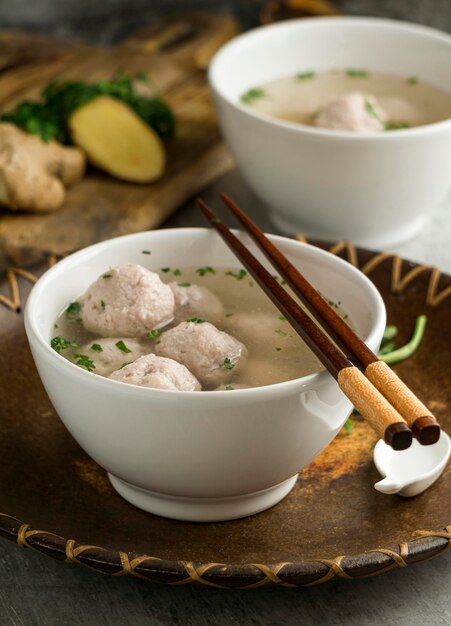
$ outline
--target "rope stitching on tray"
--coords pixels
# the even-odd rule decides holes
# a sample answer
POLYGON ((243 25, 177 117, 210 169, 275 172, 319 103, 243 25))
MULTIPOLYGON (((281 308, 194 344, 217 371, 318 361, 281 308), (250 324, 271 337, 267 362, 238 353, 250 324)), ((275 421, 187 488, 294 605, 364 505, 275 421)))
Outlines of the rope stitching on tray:
MULTIPOLYGON (((371 259, 360 267, 357 250, 351 242, 342 241, 333 245, 328 251, 336 255, 346 251, 348 261, 354 266, 361 269, 364 274, 368 275, 387 259, 392 259, 391 287, 392 293, 400 293, 419 276, 426 272, 430 273, 425 302, 427 306, 435 307, 441 304, 451 293, 451 285, 438 292, 440 279, 442 274, 438 268, 425 265, 420 265, 413 268, 401 277, 402 267, 402 258, 395 254, 387 252, 378 253, 371 259)), ((22 305, 19 287, 18 276, 34 284, 38 280, 37 276, 26 270, 19 268, 9 268, 5 271, 10 294, 8 296, 0 292, 0 303, 10 310, 19 312, 22 305)), ((56 256, 48 256, 47 261, 49 268, 57 262, 56 256)), ((295 239, 301 242, 308 242, 304 235, 296 235, 295 239)))
MULTIPOLYGON (((319 578, 309 583, 305 583, 301 586, 313 586, 324 583, 336 577, 350 580, 364 578, 384 573, 396 567, 408 567, 407 559, 409 555, 409 543, 403 541, 399 546, 399 552, 386 548, 379 548, 367 551, 389 557, 391 561, 385 566, 367 574, 352 576, 346 572, 343 566, 343 560, 350 557, 340 556, 333 559, 317 559, 311 562, 319 562, 327 568, 327 572, 319 578)), ((92 563, 84 562, 78 558, 84 553, 91 550, 101 551, 109 554, 106 549, 92 545, 77 545, 74 539, 66 540, 60 536, 50 532, 33 529, 27 524, 21 524, 18 529, 16 538, 17 544, 23 547, 30 548, 37 552, 46 554, 43 550, 39 549, 39 544, 34 545, 28 540, 39 535, 53 538, 65 543, 65 562, 81 564, 91 570, 102 573, 107 572, 91 564, 97 559, 87 555, 92 563)), ((175 586, 193 583, 198 583, 208 586, 219 588, 231 588, 226 585, 216 583, 205 578, 206 573, 216 567, 227 568, 226 564, 213 562, 197 565, 190 561, 181 561, 187 576, 169 584, 175 586)), ((248 589, 256 588, 269 584, 289 586, 300 586, 286 581, 279 573, 283 574, 284 567, 292 564, 288 562, 281 562, 272 566, 259 563, 253 563, 245 564, 258 570, 264 576, 255 582, 239 587, 248 589)), ((119 563, 112 563, 110 559, 107 564, 120 567, 118 571, 110 574, 114 576, 132 575, 147 580, 151 580, 152 576, 146 576, 135 570, 148 560, 163 563, 162 559, 146 555, 142 555, 132 558, 125 552, 118 551, 119 563)), ((451 547, 451 524, 442 531, 416 530, 412 535, 412 542, 426 538, 439 538, 448 540, 443 548, 429 557, 436 556, 451 547)), ((11 516, 0 513, 0 517, 12 520, 11 516)))

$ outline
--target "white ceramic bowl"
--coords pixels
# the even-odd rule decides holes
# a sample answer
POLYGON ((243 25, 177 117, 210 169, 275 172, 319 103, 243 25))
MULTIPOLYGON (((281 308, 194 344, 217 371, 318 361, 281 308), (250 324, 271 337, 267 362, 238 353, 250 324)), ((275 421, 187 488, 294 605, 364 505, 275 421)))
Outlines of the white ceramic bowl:
MULTIPOLYGON (((334 437, 350 413, 351 406, 330 375, 325 371, 299 379, 264 387, 231 391, 201 392, 177 392, 144 388, 113 381, 85 371, 58 355, 50 346, 50 340, 55 335, 54 322, 63 309, 84 291, 106 268, 131 262, 156 270, 165 266, 194 266, 239 267, 238 261, 213 230, 197 228, 153 231, 125 236, 93 245, 62 260, 41 277, 30 294, 25 311, 26 331, 39 373, 53 405, 69 431, 89 455, 108 471, 113 486, 128 501, 148 511, 173 518, 196 521, 213 521, 237 518, 266 509, 282 499, 293 487, 299 470, 311 461, 334 437), (151 255, 143 255, 141 250, 151 250, 151 255)), ((369 279, 345 261, 314 247, 280 237, 270 237, 322 292, 341 303, 352 319, 358 332, 377 351, 385 326, 385 309, 380 295, 369 279)))
POLYGON ((319 238, 352 240, 362 245, 379 248, 394 245, 410 238, 420 230, 428 214, 442 202, 451 186, 451 120, 410 129, 378 133, 357 133, 316 128, 283 121, 258 112, 240 102, 240 96, 250 88, 262 85, 274 79, 307 70, 324 71, 334 68, 361 67, 367 70, 416 77, 451 93, 451 36, 426 27, 383 19, 346 17, 331 17, 288 21, 255 29, 232 40, 216 54, 210 66, 209 77, 223 134, 244 177, 255 192, 270 208, 270 218, 283 233, 301 232, 319 238))

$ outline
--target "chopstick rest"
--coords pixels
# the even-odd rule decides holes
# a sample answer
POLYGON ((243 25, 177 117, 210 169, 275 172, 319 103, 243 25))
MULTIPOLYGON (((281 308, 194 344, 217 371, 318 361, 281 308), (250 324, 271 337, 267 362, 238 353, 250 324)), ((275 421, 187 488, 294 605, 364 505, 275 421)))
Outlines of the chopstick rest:
POLYGON ((237 204, 226 193, 221 193, 220 197, 257 244, 264 254, 279 272, 296 294, 343 351, 350 356, 365 373, 365 375, 398 411, 412 430, 415 437, 424 445, 434 444, 440 438, 440 426, 433 415, 415 395, 385 363, 381 361, 350 327, 325 300, 322 296, 299 271, 265 235, 261 230, 237 204))
POLYGON ((403 418, 398 412, 330 339, 317 324, 282 287, 244 245, 213 212, 204 201, 198 198, 196 202, 198 206, 212 225, 266 294, 283 314, 296 332, 300 335, 307 345, 336 380, 343 391, 381 438, 394 449, 401 450, 408 448, 412 444, 413 433, 403 418))

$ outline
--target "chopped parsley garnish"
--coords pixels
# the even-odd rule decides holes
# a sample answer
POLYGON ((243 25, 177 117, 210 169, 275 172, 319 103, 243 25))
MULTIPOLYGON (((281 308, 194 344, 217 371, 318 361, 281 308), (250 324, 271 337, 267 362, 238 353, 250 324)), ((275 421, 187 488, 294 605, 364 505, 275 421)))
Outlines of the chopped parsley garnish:
POLYGON ((234 277, 234 278, 238 280, 242 280, 247 274, 247 272, 243 269, 242 269, 238 271, 240 272, 236 272, 230 271, 226 272, 225 275, 234 277))
POLYGON ((57 352, 60 353, 61 350, 66 349, 69 347, 78 347, 77 341, 73 341, 65 339, 59 336, 55 336, 57 337, 52 338, 50 344, 53 349, 57 352))
POLYGON ((227 385, 225 388, 225 390, 234 390, 235 388, 231 385, 227 385))
POLYGON ((367 71, 359 69, 353 69, 351 68, 346 70, 346 74, 348 77, 355 78, 368 78, 369 75, 367 71))
POLYGON ((204 323, 207 321, 200 318, 196 317, 194 317, 185 321, 198 324, 204 323))
POLYGON ((246 104, 250 104, 256 100, 266 96, 267 95, 265 91, 263 89, 259 88, 251 88, 245 93, 241 96, 241 102, 245 103, 246 104))
POLYGON ((250 287, 254 287, 254 282, 253 281, 249 281, 249 285, 250 287))
POLYGON ((225 317, 227 318, 233 316, 233 313, 229 313, 225 314, 225 317))
POLYGON ((278 319, 282 321, 287 321, 287 319, 284 315, 280 315, 278 319))
POLYGON ((220 223, 221 221, 221 219, 217 217, 214 217, 210 219, 210 223, 214 224, 216 223, 220 223))
POLYGON ((75 360, 76 358, 75 365, 87 369, 88 371, 92 371, 95 367, 94 362, 86 355, 75 353, 74 352, 72 356, 75 360))
POLYGON ((279 347, 276 347, 275 349, 276 351, 280 351, 283 349, 279 347))
POLYGON ((81 308, 81 304, 80 303, 75 301, 75 302, 70 303, 66 310, 66 314, 69 315, 76 315, 80 312, 81 308))
POLYGON ((169 267, 160 268, 162 269, 160 270, 164 273, 168 273, 170 272, 170 268, 169 267))
POLYGON ((54 326, 55 329, 58 329, 58 324, 55 323, 54 326))
POLYGON ((178 283, 178 286, 181 287, 190 287, 191 285, 191 283, 187 282, 183 283, 178 283))
POLYGON ((199 268, 195 271, 202 277, 204 276, 208 273, 214 274, 216 273, 214 269, 212 267, 208 266, 207 266, 203 268, 199 268))
POLYGON ((104 301, 102 299, 101 302, 101 306, 104 311, 106 306, 106 305, 104 301))
POLYGON ((103 275, 102 276, 103 279, 108 279, 112 277, 112 274, 111 273, 107 273, 103 275))
POLYGON ((133 362, 126 362, 122 363, 122 364, 119 369, 123 369, 126 366, 131 364, 133 362))
POLYGON ((375 110, 374 106, 369 99, 369 98, 365 97, 364 102, 365 109, 368 114, 374 118, 379 121, 381 121, 380 117, 376 110, 375 110))
POLYGON ((315 76, 315 72, 313 71, 306 71, 308 72, 303 72, 299 73, 296 75, 296 79, 302 81, 313 79, 315 76))
POLYGON ((418 83, 419 81, 418 77, 412 76, 406 79, 407 84, 412 85, 414 85, 418 83))
POLYGON ((152 253, 148 250, 142 250, 142 254, 149 255, 152 253))
POLYGON ((288 333, 280 329, 277 329, 276 331, 275 329, 275 333, 281 336, 287 336, 288 333))
POLYGON ((91 345, 91 350, 95 351, 96 352, 103 352, 103 349, 101 345, 97 343, 95 343, 91 345))
POLYGON ((235 364, 229 359, 231 358, 226 357, 223 362, 223 363, 220 364, 220 367, 223 368, 230 370, 234 368, 235 364))
POLYGON ((131 351, 125 344, 123 340, 119 340, 115 345, 118 349, 124 353, 130 353, 131 351))
POLYGON ((158 329, 154 329, 154 330, 149 331, 146 335, 147 338, 152 340, 157 338, 160 334, 162 332, 158 329))
POLYGON ((386 122, 385 121, 384 128, 386 131, 410 128, 410 124, 408 122, 404 121, 392 121, 390 120, 386 122))
POLYGON ((177 268, 172 272, 174 276, 178 276, 182 275, 182 273, 180 269, 177 268))

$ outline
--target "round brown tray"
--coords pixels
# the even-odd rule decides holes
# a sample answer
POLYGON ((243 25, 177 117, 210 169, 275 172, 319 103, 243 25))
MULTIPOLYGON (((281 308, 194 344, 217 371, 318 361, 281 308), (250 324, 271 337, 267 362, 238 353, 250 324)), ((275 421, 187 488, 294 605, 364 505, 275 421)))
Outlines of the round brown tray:
MULTIPOLYGON (((374 575, 438 555, 451 545, 451 468, 426 492, 410 500, 375 492, 373 485, 379 477, 371 459, 375 436, 364 422, 356 421, 351 434, 341 433, 329 447, 301 473, 295 489, 278 505, 258 515, 231 522, 201 524, 178 522, 151 515, 131 506, 113 491, 104 471, 83 452, 62 425, 49 402, 35 370, 23 328, 23 317, 11 309, 25 301, 34 274, 10 272, 0 284, 0 387, 2 431, 0 446, 0 535, 56 559, 82 564, 94 570, 114 575, 131 574, 152 581, 175 585, 196 582, 215 587, 250 588, 268 584, 315 585, 337 577, 354 579, 374 575)), ((451 336, 451 276, 441 274, 438 270, 412 264, 392 255, 359 250, 348 244, 336 244, 331 251, 344 257, 368 274, 382 293, 387 306, 389 323, 399 326, 399 344, 409 339, 416 316, 425 312, 429 318, 425 338, 416 355, 398 366, 397 371, 429 406, 447 429, 451 429, 449 372, 451 336)), ((77 402, 76 396, 67 400, 77 402)))

